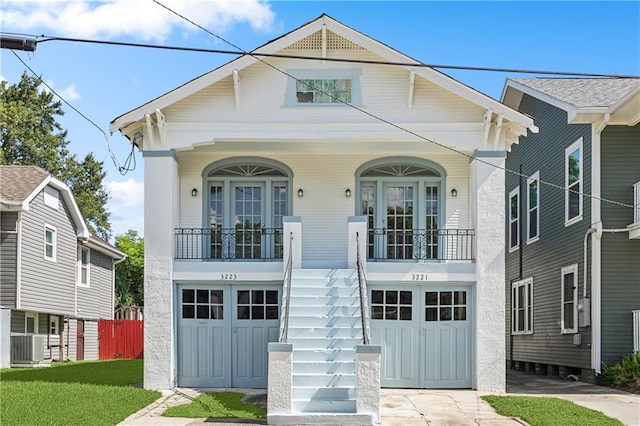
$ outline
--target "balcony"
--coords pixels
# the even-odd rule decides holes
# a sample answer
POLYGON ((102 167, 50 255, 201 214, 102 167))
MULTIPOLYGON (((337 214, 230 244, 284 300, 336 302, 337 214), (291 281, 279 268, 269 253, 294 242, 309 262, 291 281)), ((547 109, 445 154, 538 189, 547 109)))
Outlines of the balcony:
POLYGON ((175 228, 174 233, 175 260, 239 261, 282 261, 283 253, 283 228, 262 228, 246 229, 224 228, 175 228))
POLYGON ((368 261, 437 261, 449 260, 464 261, 474 261, 475 230, 471 229, 405 229, 407 230, 378 228, 368 230, 367 257, 368 261))

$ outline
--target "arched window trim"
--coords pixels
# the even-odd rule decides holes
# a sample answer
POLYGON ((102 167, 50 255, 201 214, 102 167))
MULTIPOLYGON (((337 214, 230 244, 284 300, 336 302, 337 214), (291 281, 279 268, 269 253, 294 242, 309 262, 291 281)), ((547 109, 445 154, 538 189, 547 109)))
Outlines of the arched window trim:
MULTIPOLYGON (((399 156, 395 157, 387 157, 375 159, 362 164, 356 171, 355 176, 356 185, 355 198, 355 210, 357 215, 361 215, 362 191, 362 185, 365 183, 375 183, 375 190, 377 199, 382 201, 383 197, 381 192, 384 188, 384 185, 390 183, 416 183, 418 192, 416 201, 421 202, 424 195, 420 193, 424 190, 426 184, 436 184, 438 188, 438 228, 444 228, 446 220, 446 205, 447 197, 445 191, 447 187, 446 183, 447 171, 440 165, 430 160, 413 157, 406 157, 399 156), (411 165, 419 167, 430 168, 441 176, 417 176, 413 175, 401 176, 363 176, 361 175, 372 168, 385 166, 388 165, 411 165)), ((422 218, 419 217, 415 227, 418 229, 423 227, 422 218)), ((379 228, 381 223, 375 223, 374 227, 379 228)))
POLYGON ((203 169, 202 175, 202 228, 210 228, 210 222, 209 212, 210 202, 210 185, 215 182, 223 183, 224 193, 230 193, 231 182, 259 182, 263 183, 267 186, 266 190, 271 190, 274 182, 287 182, 287 209, 290 215, 293 210, 293 173, 289 167, 278 161, 262 157, 248 156, 243 156, 223 159, 213 162, 203 169), (246 165, 246 164, 267 166, 279 170, 285 174, 284 176, 257 175, 253 176, 230 175, 214 176, 209 175, 216 170, 237 165, 246 165))

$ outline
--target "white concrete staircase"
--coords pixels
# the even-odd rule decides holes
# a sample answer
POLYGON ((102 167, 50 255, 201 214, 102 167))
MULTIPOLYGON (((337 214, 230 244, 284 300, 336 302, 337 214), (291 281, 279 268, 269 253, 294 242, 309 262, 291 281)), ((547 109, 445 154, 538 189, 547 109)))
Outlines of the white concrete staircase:
POLYGON ((319 270, 302 269, 293 271, 289 317, 288 341, 293 344, 292 411, 290 420, 301 424, 371 424, 371 416, 356 413, 356 345, 363 344, 360 298, 357 274, 355 270, 347 269, 319 270))

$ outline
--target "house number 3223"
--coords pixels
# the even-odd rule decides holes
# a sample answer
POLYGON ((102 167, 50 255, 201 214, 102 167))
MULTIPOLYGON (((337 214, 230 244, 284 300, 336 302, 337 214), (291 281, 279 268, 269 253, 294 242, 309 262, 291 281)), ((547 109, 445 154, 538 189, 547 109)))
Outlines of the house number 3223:
POLYGON ((237 275, 234 273, 221 273, 221 280, 235 280, 237 279, 237 275))
POLYGON ((427 278, 427 274, 412 274, 412 281, 425 281, 429 278, 427 278))

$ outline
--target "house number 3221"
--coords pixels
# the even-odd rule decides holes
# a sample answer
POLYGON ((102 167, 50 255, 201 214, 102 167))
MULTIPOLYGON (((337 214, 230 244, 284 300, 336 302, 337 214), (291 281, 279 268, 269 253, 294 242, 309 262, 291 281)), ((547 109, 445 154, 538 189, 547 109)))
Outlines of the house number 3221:
POLYGON ((237 279, 237 275, 234 273, 221 273, 221 280, 235 280, 237 279))
POLYGON ((425 281, 429 278, 427 278, 427 274, 412 274, 412 281, 425 281))

